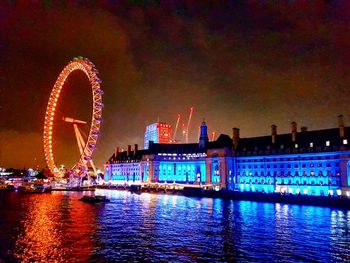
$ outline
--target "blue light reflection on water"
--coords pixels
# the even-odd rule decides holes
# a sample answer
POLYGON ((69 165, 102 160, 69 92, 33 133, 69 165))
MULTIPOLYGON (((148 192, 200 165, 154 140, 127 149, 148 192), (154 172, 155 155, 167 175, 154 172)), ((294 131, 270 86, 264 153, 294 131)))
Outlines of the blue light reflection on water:
POLYGON ((98 232, 101 237, 108 236, 103 244, 102 254, 106 255, 106 259, 114 259, 112 251, 119 251, 122 258, 126 260, 133 259, 160 259, 186 261, 211 260, 230 260, 253 261, 264 259, 268 261, 284 262, 301 261, 321 261, 325 262, 345 260, 350 260, 350 250, 348 245, 350 240, 350 212, 318 207, 261 203, 245 201, 237 202, 229 200, 213 199, 204 198, 200 199, 177 196, 145 194, 137 195, 124 192, 112 192, 112 204, 106 208, 106 215, 100 218, 101 222, 98 232), (115 238, 122 240, 126 237, 136 239, 135 245, 132 249, 132 254, 128 253, 130 246, 121 242, 114 243, 115 238), (112 213, 126 203, 131 204, 117 213, 112 213), (114 222, 123 222, 123 228, 114 222), (127 221, 131 216, 133 221, 127 221))
POLYGON ((269 262, 350 262, 350 211, 319 207, 276 204, 204 198, 192 198, 174 195, 134 194, 128 192, 99 190, 97 194, 105 194, 111 199, 111 203, 94 205, 82 203, 77 201, 81 194, 75 193, 56 193, 49 195, 29 195, 25 197, 12 193, 12 205, 21 200, 22 210, 14 211, 4 207, 0 196, 0 211, 4 210, 4 217, 0 221, 0 242, 5 242, 5 245, 0 245, 0 253, 10 250, 9 255, 21 260, 26 258, 38 259, 38 245, 45 249, 40 256, 45 259, 55 258, 57 262, 63 262, 69 259, 72 262, 106 262, 110 261, 127 262, 136 261, 163 262, 225 262, 229 261, 250 262, 262 261, 269 262), (51 246, 40 240, 45 236, 51 246), (12 221, 6 220, 10 213, 12 221), (10 241, 5 241, 9 235, 11 235, 10 241))

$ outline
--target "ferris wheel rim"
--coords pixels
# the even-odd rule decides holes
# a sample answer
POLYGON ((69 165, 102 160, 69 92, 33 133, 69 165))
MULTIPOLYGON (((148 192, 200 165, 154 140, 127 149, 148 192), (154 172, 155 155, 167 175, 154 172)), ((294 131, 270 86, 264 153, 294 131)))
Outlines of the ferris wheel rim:
POLYGON ((98 71, 93 63, 88 58, 76 58, 68 63, 60 73, 52 89, 46 110, 44 125, 44 153, 47 166, 50 171, 55 177, 59 177, 58 171, 53 154, 53 145, 52 141, 53 135, 53 122, 55 118, 56 106, 57 106, 61 91, 67 79, 71 73, 77 70, 83 71, 88 78, 91 86, 93 101, 91 123, 88 137, 79 158, 78 162, 74 164, 69 173, 76 175, 81 175, 86 172, 87 164, 91 159, 92 154, 96 146, 102 120, 102 107, 103 109, 102 96, 103 92, 100 86, 102 82, 98 75, 98 71))

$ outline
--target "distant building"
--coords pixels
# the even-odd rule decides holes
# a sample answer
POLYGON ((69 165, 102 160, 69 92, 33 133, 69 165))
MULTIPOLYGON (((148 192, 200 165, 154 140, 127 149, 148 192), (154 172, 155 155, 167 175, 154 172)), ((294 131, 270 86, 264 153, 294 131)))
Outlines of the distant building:
POLYGON ((172 127, 170 124, 161 122, 157 122, 147 126, 146 128, 144 140, 144 148, 147 149, 149 148, 149 142, 151 141, 155 143, 170 143, 172 142, 171 137, 172 139, 172 127))
POLYGON ((259 192, 279 192, 292 194, 313 195, 345 195, 350 196, 350 127, 344 127, 343 116, 338 117, 339 124, 338 128, 312 131, 308 131, 306 127, 302 127, 300 132, 297 131, 297 126, 296 122, 291 122, 291 132, 287 134, 277 134, 277 126, 271 125, 271 135, 267 136, 248 138, 240 138, 239 129, 233 127, 232 139, 227 135, 220 135, 216 141, 208 142, 206 123, 202 122, 200 139, 198 143, 184 144, 172 144, 150 143, 148 149, 138 150, 136 146, 133 152, 130 145, 127 152, 116 151, 105 164, 105 179, 111 182, 173 182, 195 184, 200 183, 218 189, 259 192))

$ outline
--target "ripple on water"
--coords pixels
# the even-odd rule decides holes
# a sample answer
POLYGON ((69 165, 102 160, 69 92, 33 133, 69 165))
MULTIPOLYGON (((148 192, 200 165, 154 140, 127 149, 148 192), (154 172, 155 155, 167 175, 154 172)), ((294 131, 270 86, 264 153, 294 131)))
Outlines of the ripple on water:
POLYGON ((93 205, 79 202, 82 193, 55 193, 44 195, 22 195, 15 193, 0 194, 0 261, 11 262, 19 261, 24 262, 142 262, 258 262, 350 262, 350 212, 327 208, 227 200, 204 198, 200 199, 174 195, 160 195, 144 193, 138 195, 123 191, 98 191, 99 194, 105 194, 111 199, 110 203, 93 205))

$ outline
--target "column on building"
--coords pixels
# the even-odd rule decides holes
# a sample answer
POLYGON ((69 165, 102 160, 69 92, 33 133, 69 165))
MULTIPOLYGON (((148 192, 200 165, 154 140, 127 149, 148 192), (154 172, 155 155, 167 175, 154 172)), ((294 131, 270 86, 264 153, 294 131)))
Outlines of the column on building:
POLYGON ((104 180, 107 181, 111 180, 111 165, 109 164, 104 164, 104 172, 105 170, 104 175, 104 180))
MULTIPOLYGON (((155 172, 155 160, 154 162, 155 156, 153 155, 145 155, 142 157, 141 166, 141 171, 142 181, 153 182, 154 182, 155 172)), ((158 161, 158 165, 157 169, 159 169, 159 163, 158 161)))
POLYGON ((212 184, 212 159, 210 158, 206 158, 205 162, 206 168, 206 184, 212 184))
MULTIPOLYGON (((159 167, 160 165, 159 161, 153 161, 152 164, 152 178, 151 182, 158 182, 159 180, 159 174, 160 170, 159 172, 160 167, 159 167)), ((151 166, 150 169, 151 170, 151 166)), ((151 173, 151 171, 149 172, 151 173)))
POLYGON ((340 154, 339 158, 340 162, 340 175, 342 195, 347 195, 347 191, 350 195, 350 180, 349 176, 350 168, 350 154, 340 154))
POLYGON ((142 161, 140 163, 140 182, 144 182, 145 181, 146 167, 146 163, 142 161))
POLYGON ((220 179, 220 188, 223 189, 227 189, 227 179, 228 171, 227 166, 228 168, 227 162, 227 158, 223 157, 222 157, 218 159, 219 163, 220 179))
POLYGON ((154 164, 153 160, 150 160, 148 164, 149 165, 149 169, 148 180, 149 182, 153 182, 154 174, 154 164))
POLYGON ((235 166, 235 158, 233 157, 229 157, 228 159, 227 157, 227 162, 228 168, 227 166, 228 172, 228 176, 227 189, 230 190, 234 190, 235 186, 235 173, 236 175, 235 166))

